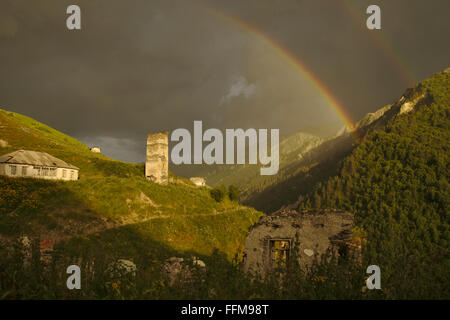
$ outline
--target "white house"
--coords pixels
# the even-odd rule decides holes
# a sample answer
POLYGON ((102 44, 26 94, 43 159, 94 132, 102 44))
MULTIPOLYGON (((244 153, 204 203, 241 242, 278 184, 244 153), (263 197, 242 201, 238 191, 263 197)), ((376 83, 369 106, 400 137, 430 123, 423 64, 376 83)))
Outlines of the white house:
POLYGON ((4 175, 12 177, 29 177, 45 179, 62 180, 77 180, 78 178, 79 168, 67 163, 64 161, 44 152, 40 152, 24 150, 20 150, 0 156, 0 175, 4 175))
POLYGON ((197 186, 202 187, 202 186, 206 186, 206 180, 204 178, 198 177, 191 177, 190 180, 192 182, 197 186))

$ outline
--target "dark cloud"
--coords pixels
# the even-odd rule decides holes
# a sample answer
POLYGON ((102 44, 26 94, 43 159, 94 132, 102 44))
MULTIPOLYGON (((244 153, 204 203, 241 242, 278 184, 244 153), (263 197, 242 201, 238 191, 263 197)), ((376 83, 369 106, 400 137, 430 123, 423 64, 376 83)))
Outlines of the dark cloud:
POLYGON ((240 127, 279 128, 285 133, 314 125, 333 122, 340 119, 309 81, 273 48, 256 37, 220 15, 230 15, 252 26, 280 44, 306 65, 334 94, 355 120, 397 98, 407 86, 447 67, 450 48, 445 36, 449 34, 450 24, 446 15, 450 7, 449 0, 416 1, 410 0, 385 1, 347 0, 184 0, 122 1, 3 0, 0 5, 0 106, 38 119, 89 144, 101 145, 106 153, 123 160, 143 162, 145 137, 148 132, 184 127, 191 128, 194 120, 204 120, 204 127, 235 128, 240 127), (369 31, 365 25, 365 8, 370 4, 379 4, 382 9, 382 31, 369 31), (66 9, 69 4, 79 4, 82 10, 82 31, 68 31, 65 25, 66 9), (214 14, 210 8, 222 14, 214 14))

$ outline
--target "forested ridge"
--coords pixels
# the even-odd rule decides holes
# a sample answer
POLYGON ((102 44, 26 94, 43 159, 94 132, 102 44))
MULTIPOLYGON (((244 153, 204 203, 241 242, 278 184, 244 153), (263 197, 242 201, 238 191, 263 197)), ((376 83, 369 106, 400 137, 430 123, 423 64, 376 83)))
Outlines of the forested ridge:
POLYGON ((449 220, 448 216, 450 196, 449 190, 450 92, 449 73, 440 73, 425 81, 409 92, 409 99, 418 101, 411 112, 395 115, 386 122, 384 130, 373 130, 364 139, 342 163, 338 174, 319 184, 310 192, 304 195, 298 206, 302 208, 336 208, 345 209, 355 213, 356 223, 360 232, 365 239, 364 258, 366 264, 376 264, 381 267, 385 281, 395 291, 407 296, 407 292, 420 296, 434 293, 443 298, 449 296, 449 220))

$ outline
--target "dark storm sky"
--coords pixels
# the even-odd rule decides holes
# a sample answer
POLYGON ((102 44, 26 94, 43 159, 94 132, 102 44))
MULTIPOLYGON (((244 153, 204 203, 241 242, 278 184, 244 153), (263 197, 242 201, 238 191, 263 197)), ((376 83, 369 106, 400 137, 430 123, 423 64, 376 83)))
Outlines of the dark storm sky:
POLYGON ((104 153, 121 160, 139 162, 144 160, 146 133, 177 128, 192 128, 193 120, 203 120, 204 127, 231 128, 280 128, 283 134, 311 126, 336 122, 341 119, 309 81, 269 45, 221 16, 229 15, 249 24, 284 47, 305 64, 329 89, 355 120, 397 99, 407 87, 449 66, 450 0, 369 0, 191 0, 99 0, 95 1, 59 0, 0 0, 0 108, 25 114, 79 139, 87 144, 101 146, 104 153), (66 27, 66 9, 69 4, 78 4, 82 11, 82 31, 69 31, 66 27), (382 31, 367 30, 365 9, 371 4, 379 4, 382 11, 382 31))

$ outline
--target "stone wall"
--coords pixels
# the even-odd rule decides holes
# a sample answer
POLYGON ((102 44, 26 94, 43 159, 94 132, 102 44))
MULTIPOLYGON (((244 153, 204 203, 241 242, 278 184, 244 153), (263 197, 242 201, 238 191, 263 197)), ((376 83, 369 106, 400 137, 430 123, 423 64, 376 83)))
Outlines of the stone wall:
POLYGON ((305 211, 298 212, 294 210, 281 210, 270 215, 262 217, 258 223, 252 226, 245 241, 244 262, 244 270, 254 273, 258 273, 263 276, 267 273, 273 270, 273 250, 272 246, 275 241, 283 240, 290 242, 289 256, 291 259, 296 252, 300 266, 310 265, 315 258, 319 258, 323 254, 329 249, 337 254, 342 247, 351 246, 352 240, 353 214, 348 212, 331 210, 305 211))
POLYGON ((157 183, 162 184, 168 184, 168 132, 160 132, 162 133, 149 134, 147 140, 147 148, 146 157, 145 174, 147 178, 157 183))

